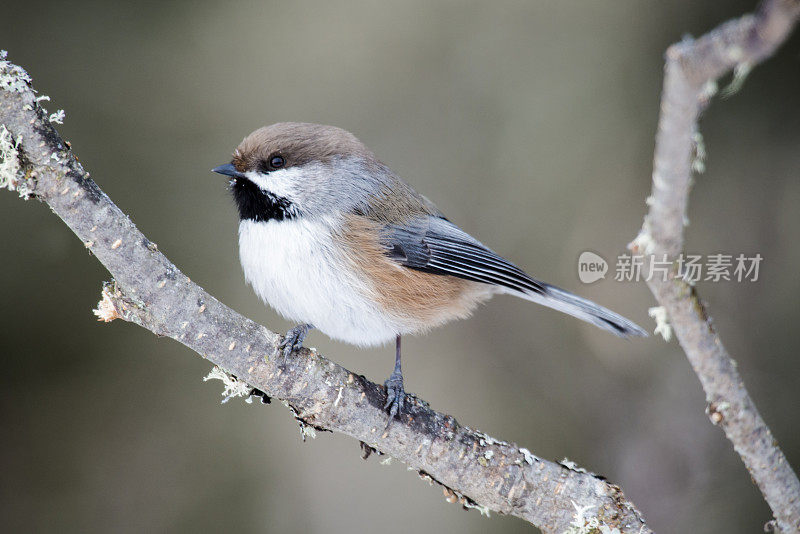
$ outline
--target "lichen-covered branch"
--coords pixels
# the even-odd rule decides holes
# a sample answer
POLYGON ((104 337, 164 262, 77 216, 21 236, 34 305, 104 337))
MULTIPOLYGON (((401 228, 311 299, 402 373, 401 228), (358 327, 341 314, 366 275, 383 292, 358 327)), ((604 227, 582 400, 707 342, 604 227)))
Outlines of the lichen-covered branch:
MULTIPOLYGON (((417 470, 423 478, 442 484, 448 501, 468 506, 518 516, 547 532, 560 533, 588 525, 634 533, 650 533, 638 511, 627 501, 618 487, 569 463, 560 464, 540 459, 518 445, 498 440, 458 423, 453 417, 433 411, 417 398, 399 420, 386 427, 385 389, 306 348, 286 360, 276 358, 279 336, 235 312, 190 281, 135 226, 129 218, 99 189, 54 129, 51 117, 39 105, 24 70, 0 58, 0 131, 4 135, 0 152, 0 184, 47 203, 114 277, 114 282, 105 286, 96 314, 104 322, 120 318, 179 341, 227 373, 226 394, 235 395, 252 387, 262 395, 284 399, 303 426, 340 432, 361 441, 365 452, 375 450, 395 458, 417 470)), ((226 378, 219 371, 210 378, 226 378)))
MULTIPOLYGON (((667 49, 664 85, 655 151, 652 192, 647 202, 650 208, 641 231, 630 247, 634 252, 661 258, 665 254, 674 260, 683 249, 684 230, 694 154, 699 154, 697 128, 698 118, 715 90, 717 78, 734 69, 734 81, 739 81, 752 67, 771 55, 786 38, 800 15, 800 0, 765 0, 755 13, 726 23, 697 39, 686 39, 667 49)), ((740 456, 773 512, 777 526, 783 532, 800 532, 800 483, 746 390, 735 364, 723 346, 695 288, 681 278, 676 267, 666 281, 656 276, 647 282, 702 384, 708 403, 707 412, 713 424, 720 426, 740 456)))

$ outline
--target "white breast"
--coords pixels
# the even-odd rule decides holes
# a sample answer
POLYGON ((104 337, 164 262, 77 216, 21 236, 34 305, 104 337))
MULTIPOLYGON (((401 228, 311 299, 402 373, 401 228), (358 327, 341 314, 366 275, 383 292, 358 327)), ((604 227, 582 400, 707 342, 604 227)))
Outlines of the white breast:
POLYGON ((257 222, 248 220, 242 221, 239 228, 240 258, 245 277, 258 296, 286 318, 297 322, 310 323, 329 337, 362 346, 377 345, 394 339, 401 327, 365 298, 366 289, 337 249, 330 234, 330 222, 301 218, 280 221, 257 222))

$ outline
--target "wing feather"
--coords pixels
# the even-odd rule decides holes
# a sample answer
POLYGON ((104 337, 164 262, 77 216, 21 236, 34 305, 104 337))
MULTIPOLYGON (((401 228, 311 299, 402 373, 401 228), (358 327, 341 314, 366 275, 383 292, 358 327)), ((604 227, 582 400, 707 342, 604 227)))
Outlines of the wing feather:
POLYGON ((483 283, 496 285, 519 291, 543 292, 544 288, 541 283, 535 280, 511 263, 495 253, 465 232, 447 220, 439 217, 431 216, 417 219, 409 224, 399 225, 388 225, 385 233, 384 244, 392 257, 404 266, 436 274, 445 274, 483 283))
POLYGON ((402 266, 439 275, 448 275, 500 287, 503 291, 544 305, 572 315, 623 337, 634 336, 647 336, 646 332, 629 320, 601 306, 561 289, 534 279, 512 263, 498 255, 471 236, 444 218, 434 215, 417 217, 403 224, 386 224, 382 236, 382 242, 388 255, 402 266))

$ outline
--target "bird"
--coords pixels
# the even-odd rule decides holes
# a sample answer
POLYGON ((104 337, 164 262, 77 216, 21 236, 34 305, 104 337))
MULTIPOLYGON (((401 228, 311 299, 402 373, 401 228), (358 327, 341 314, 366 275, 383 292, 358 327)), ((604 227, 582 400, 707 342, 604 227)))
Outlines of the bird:
POLYGON ((245 137, 232 154, 232 160, 211 170, 228 178, 230 191, 239 215, 239 256, 245 278, 258 297, 287 319, 296 322, 279 344, 284 360, 301 347, 308 332, 315 328, 333 339, 366 348, 395 341, 395 367, 384 384, 389 422, 404 412, 406 400, 401 362, 401 337, 425 332, 453 320, 467 318, 479 304, 497 294, 509 294, 564 312, 624 338, 648 335, 643 329, 625 317, 567 291, 535 279, 451 222, 435 205, 388 168, 353 134, 337 127, 310 123, 282 122, 257 129, 245 137))

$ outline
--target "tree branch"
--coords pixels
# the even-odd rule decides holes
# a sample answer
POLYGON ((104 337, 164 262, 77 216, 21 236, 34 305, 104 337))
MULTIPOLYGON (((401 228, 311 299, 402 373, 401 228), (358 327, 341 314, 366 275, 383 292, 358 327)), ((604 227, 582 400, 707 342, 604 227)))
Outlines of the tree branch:
POLYGON ((104 320, 123 319, 180 342, 247 385, 267 395, 287 401, 301 425, 340 432, 361 441, 366 446, 401 460, 427 478, 443 485, 449 501, 520 517, 547 532, 565 532, 577 521, 581 526, 601 524, 625 532, 645 534, 651 532, 634 506, 626 500, 619 487, 581 469, 540 459, 514 444, 494 439, 458 423, 453 417, 433 411, 423 400, 414 398, 403 417, 386 428, 387 415, 382 409, 386 399, 385 389, 305 348, 285 361, 276 360, 276 346, 281 337, 228 308, 185 276, 137 229, 129 218, 99 189, 52 126, 46 113, 38 104, 27 73, 0 57, 0 150, 0 184, 47 203, 114 277, 114 284, 105 287, 97 314, 104 320))
POLYGON ((733 445, 772 510, 779 529, 786 532, 800 532, 800 483, 747 392, 734 362, 725 349, 695 288, 680 277, 675 261, 683 249, 685 223, 698 118, 715 90, 717 79, 735 68, 734 82, 752 67, 771 55, 790 33, 800 14, 800 0, 765 0, 755 13, 723 24, 697 40, 687 39, 670 47, 666 54, 665 78, 655 152, 652 193, 648 200, 650 207, 641 231, 630 247, 634 253, 671 258, 674 266, 666 280, 651 276, 647 283, 656 299, 666 312, 669 322, 701 383, 708 403, 707 412, 713 424, 720 426, 733 445))

